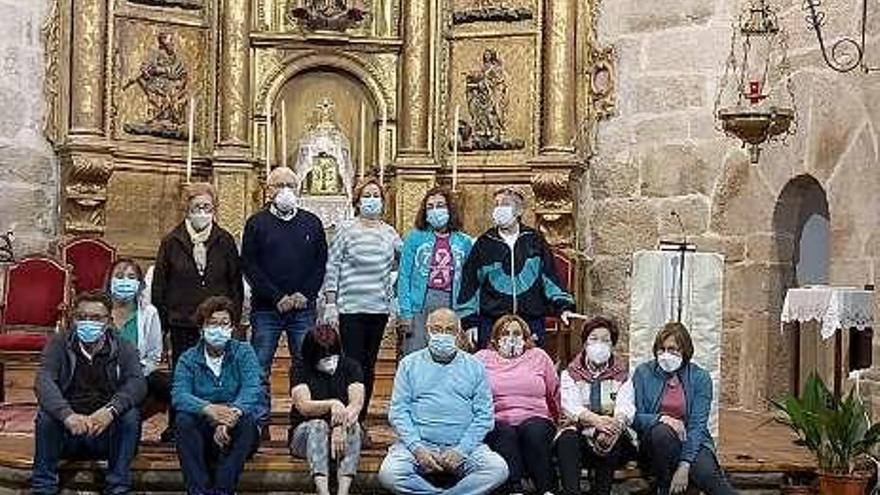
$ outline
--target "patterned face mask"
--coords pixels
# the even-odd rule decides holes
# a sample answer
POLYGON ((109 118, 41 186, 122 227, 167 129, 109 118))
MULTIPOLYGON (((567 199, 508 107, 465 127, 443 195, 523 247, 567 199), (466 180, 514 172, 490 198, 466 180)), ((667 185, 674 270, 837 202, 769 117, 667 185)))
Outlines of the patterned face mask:
POLYGON ((521 335, 509 336, 502 336, 499 340, 499 353, 506 358, 514 358, 523 354, 525 342, 521 335))

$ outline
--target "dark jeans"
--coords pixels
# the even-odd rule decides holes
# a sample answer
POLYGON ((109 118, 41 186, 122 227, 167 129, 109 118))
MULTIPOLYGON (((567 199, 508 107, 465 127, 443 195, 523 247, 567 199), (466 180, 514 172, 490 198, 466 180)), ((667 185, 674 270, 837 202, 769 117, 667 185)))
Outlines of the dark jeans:
MULTIPOLYGON (((493 326, 497 319, 486 317, 481 317, 478 332, 478 337, 477 348, 481 350, 487 348, 491 335, 491 331, 493 326)), ((545 318, 525 319, 529 327, 531 334, 536 337, 536 345, 543 348, 546 338, 545 318)))
POLYGON ((136 453, 141 431, 141 425, 139 411, 133 408, 113 421, 101 435, 93 437, 83 435, 75 436, 70 433, 64 424, 43 411, 37 413, 35 431, 35 449, 32 478, 32 494, 56 494, 59 490, 58 464, 61 459, 83 459, 106 460, 108 464, 105 480, 104 494, 119 494, 128 493, 131 487, 130 466, 136 453))
POLYGON ((260 437, 256 419, 244 413, 230 433, 231 443, 225 448, 221 449, 213 440, 215 428, 206 417, 188 412, 178 412, 176 426, 176 447, 188 493, 201 495, 211 490, 215 493, 232 494, 235 490, 246 461, 257 449, 260 437))
POLYGON ((552 443, 556 430, 554 423, 550 419, 540 418, 531 418, 517 426, 513 426, 497 422, 494 429, 486 435, 485 441, 487 445, 507 462, 509 473, 507 484, 509 491, 521 491, 522 479, 529 478, 534 482, 537 493, 555 492, 555 483, 552 464, 552 443))
POLYGON ((298 354, 303 340, 307 332, 315 326, 316 316, 314 305, 301 310, 295 310, 282 314, 274 310, 259 310, 251 313, 251 343, 257 355, 258 360, 264 371, 266 378, 270 376, 271 368, 281 334, 286 333, 289 352, 293 360, 298 354))
POLYGON ((361 365, 364 377, 365 393, 364 405, 360 413, 361 423, 366 418, 373 391, 374 384, 375 368, 383 336, 389 318, 387 314, 362 314, 339 314, 339 324, 343 353, 356 361, 361 365))
POLYGON ((556 444, 557 460, 560 473, 563 495, 580 495, 580 482, 581 470, 585 467, 591 467, 593 471, 593 480, 591 484, 591 493, 595 495, 607 495, 611 493, 614 476, 614 471, 636 457, 636 451, 629 436, 625 433, 621 434, 611 451, 604 456, 597 455, 587 440, 581 432, 571 429, 567 429, 561 433, 556 444))
MULTIPOLYGON (((682 444, 673 430, 665 424, 657 424, 646 434, 641 437, 641 453, 643 465, 647 467, 655 478, 656 488, 656 493, 660 495, 668 495, 673 475, 678 466, 682 448, 682 444)), ((728 495, 737 493, 728 482, 713 452, 705 447, 701 447, 689 470, 689 484, 697 488, 708 495, 728 495)))

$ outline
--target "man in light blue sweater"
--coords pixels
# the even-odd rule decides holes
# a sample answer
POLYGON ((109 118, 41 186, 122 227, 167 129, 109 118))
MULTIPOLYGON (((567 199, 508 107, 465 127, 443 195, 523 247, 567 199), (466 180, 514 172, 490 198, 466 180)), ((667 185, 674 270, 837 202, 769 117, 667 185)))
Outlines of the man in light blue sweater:
POLYGON ((489 493, 507 479, 508 471, 505 461, 483 443, 484 436, 494 427, 492 396, 483 364, 468 353, 458 350, 456 345, 460 332, 460 324, 454 312, 448 309, 439 309, 429 315, 427 320, 428 348, 407 355, 401 362, 395 378, 388 418, 399 439, 390 449, 378 473, 380 483, 387 489, 397 494, 418 495, 424 494, 477 495, 489 493))

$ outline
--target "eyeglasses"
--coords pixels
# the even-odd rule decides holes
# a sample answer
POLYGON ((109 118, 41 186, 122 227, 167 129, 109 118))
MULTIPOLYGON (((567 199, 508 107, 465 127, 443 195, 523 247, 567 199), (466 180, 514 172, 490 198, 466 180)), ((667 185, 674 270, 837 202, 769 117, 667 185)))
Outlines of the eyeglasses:
POLYGON ((75 312, 73 316, 75 320, 92 321, 99 321, 101 322, 109 320, 109 315, 105 313, 95 313, 75 312))
POLYGON ((190 213, 214 213, 215 209, 213 205, 207 204, 201 205, 194 205, 189 209, 190 213))
POLYGON ((459 329, 457 325, 427 325, 425 329, 433 333, 440 333, 453 334, 457 333, 459 329))

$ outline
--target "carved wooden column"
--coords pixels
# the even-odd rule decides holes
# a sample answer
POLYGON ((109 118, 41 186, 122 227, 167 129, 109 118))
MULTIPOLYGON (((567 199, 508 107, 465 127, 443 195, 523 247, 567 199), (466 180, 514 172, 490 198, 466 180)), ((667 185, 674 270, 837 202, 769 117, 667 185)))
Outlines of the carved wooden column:
POLYGON ((104 135, 105 70, 104 65, 106 46, 107 4, 106 0, 80 0, 72 2, 72 48, 70 98, 70 134, 104 135))
POLYGON ((109 143, 106 138, 105 106, 106 98, 106 61, 108 13, 106 0, 78 0, 71 3, 71 43, 69 106, 69 116, 67 140, 60 145, 58 151, 61 159, 62 181, 62 230, 67 233, 78 234, 103 234, 105 225, 105 206, 107 199, 107 184, 113 172, 113 160, 109 143))
POLYGON ((431 113, 430 66, 433 62, 431 58, 431 34, 430 29, 433 24, 429 18, 430 0, 409 0, 403 3, 405 24, 402 54, 401 96, 399 101, 402 103, 399 118, 399 149, 402 156, 414 158, 419 157, 426 158, 430 155, 429 136, 429 118, 431 113))
POLYGON ((218 212, 219 221, 236 237, 241 234, 246 218, 250 213, 252 180, 251 176, 253 171, 249 152, 250 104, 250 16, 251 2, 247 0, 226 0, 221 2, 222 8, 221 12, 218 81, 219 97, 217 110, 219 117, 219 139, 215 152, 214 182, 217 187, 221 203, 218 212))
POLYGON ((576 135, 576 42, 577 8, 576 0, 545 0, 545 14, 543 38, 543 57, 541 151, 553 153, 574 153, 574 139, 576 135))

